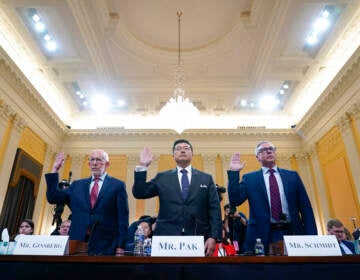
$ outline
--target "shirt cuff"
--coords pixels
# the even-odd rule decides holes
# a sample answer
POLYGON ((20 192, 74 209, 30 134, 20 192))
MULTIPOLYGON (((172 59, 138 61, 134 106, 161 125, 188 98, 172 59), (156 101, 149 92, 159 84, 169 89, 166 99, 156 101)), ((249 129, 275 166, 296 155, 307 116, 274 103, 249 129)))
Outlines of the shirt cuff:
POLYGON ((135 172, 140 172, 147 171, 147 167, 145 166, 136 166, 135 168, 135 172))

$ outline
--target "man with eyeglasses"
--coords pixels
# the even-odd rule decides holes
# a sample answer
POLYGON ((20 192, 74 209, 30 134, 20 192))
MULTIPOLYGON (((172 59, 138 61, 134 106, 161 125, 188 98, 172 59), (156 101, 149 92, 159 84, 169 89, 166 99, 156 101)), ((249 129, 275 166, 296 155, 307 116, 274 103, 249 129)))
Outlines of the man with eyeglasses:
POLYGON ((327 223, 327 230, 329 235, 335 235, 337 240, 339 243, 340 248, 342 255, 354 255, 355 253, 355 247, 353 242, 349 241, 346 240, 346 236, 344 226, 340 220, 336 219, 330 219, 327 223))
POLYGON ((200 235, 204 236, 205 244, 205 256, 211 256, 215 249, 217 240, 221 240, 222 235, 221 231, 222 227, 221 210, 217 191, 211 175, 200 171, 191 166, 191 162, 193 155, 193 148, 189 141, 183 139, 179 139, 174 142, 172 150, 177 167, 174 169, 159 173, 150 181, 146 182, 147 170, 152 161, 153 157, 149 148, 145 147, 140 156, 140 165, 136 167, 134 175, 135 178, 132 192, 135 198, 140 199, 152 198, 158 195, 160 204, 154 235, 168 235, 172 236, 189 235, 200 235))
POLYGON ((119 256, 123 255, 127 235, 129 210, 128 209, 128 200, 124 181, 111 177, 106 173, 106 169, 110 164, 108 154, 102 150, 91 151, 88 163, 91 173, 91 177, 73 181, 68 188, 62 189, 58 188, 59 182, 59 171, 65 160, 65 156, 63 152, 57 153, 52 169, 51 173, 45 174, 47 186, 47 199, 50 204, 60 203, 67 204, 71 210, 72 214, 72 221, 69 233, 70 240, 88 241, 88 255, 115 255, 119 256))
POLYGON ((297 172, 280 168, 276 164, 276 147, 270 142, 266 141, 262 141, 255 147, 255 154, 256 158, 261 165, 261 169, 257 171, 251 172, 243 175, 240 182, 240 172, 245 166, 245 162, 241 161, 241 157, 239 153, 235 153, 232 157, 230 163, 230 170, 228 170, 228 192, 230 204, 235 205, 240 205, 248 200, 250 212, 247 228, 244 251, 253 251, 256 239, 260 237, 264 244, 267 254, 270 244, 282 240, 284 235, 317 235, 317 230, 314 216, 311 204, 301 179, 297 172))

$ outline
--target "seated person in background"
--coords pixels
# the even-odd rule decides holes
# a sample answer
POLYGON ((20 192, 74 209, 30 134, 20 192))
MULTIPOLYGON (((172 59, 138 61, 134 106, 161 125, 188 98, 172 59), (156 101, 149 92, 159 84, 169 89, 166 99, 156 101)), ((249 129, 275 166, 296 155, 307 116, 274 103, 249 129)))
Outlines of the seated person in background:
POLYGON ((152 238, 152 226, 150 221, 146 220, 147 221, 143 221, 138 224, 142 227, 142 228, 144 232, 144 235, 145 239, 150 238, 152 238))
POLYGON ((20 223, 19 230, 19 234, 29 235, 33 235, 34 233, 34 222, 30 219, 25 219, 20 223))
MULTIPOLYGON (((147 215, 143 215, 136 221, 135 221, 129 226, 128 231, 127 238, 125 246, 125 251, 128 252, 133 252, 134 246, 134 236, 135 232, 137 229, 138 225, 142 223, 143 222, 147 222, 151 225, 152 225, 153 222, 154 220, 151 216, 147 215)), ((153 232, 152 227, 152 226, 151 227, 151 233, 153 232)))
POLYGON ((332 219, 328 221, 327 226, 327 230, 329 235, 335 235, 339 243, 342 255, 351 255, 355 254, 355 249, 354 245, 351 241, 347 241, 344 229, 344 227, 341 221, 337 219, 332 219))
POLYGON ((59 229, 59 235, 61 235, 65 236, 69 235, 69 231, 71 224, 71 220, 66 220, 62 222, 59 229))

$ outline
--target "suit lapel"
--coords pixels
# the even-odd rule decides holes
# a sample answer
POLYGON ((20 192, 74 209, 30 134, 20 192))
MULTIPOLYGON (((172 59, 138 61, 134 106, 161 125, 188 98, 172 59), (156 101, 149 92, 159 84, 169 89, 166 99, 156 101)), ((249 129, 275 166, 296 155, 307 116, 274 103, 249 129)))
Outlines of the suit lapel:
POLYGON ((179 178, 177 172, 177 168, 176 168, 170 171, 170 180, 169 184, 170 186, 174 186, 174 190, 178 197, 180 197, 181 201, 182 199, 183 201, 182 196, 181 186, 179 182, 179 178))
POLYGON ((91 209, 90 200, 90 185, 92 181, 92 177, 91 177, 89 178, 88 178, 84 185, 83 190, 84 200, 83 200, 87 205, 89 209, 91 209))
POLYGON ((288 183, 286 179, 286 177, 283 173, 283 172, 279 167, 278 169, 279 175, 280 175, 284 191, 285 196, 287 201, 288 201, 289 194, 288 196, 289 189, 288 184, 288 183))
POLYGON ((196 193, 196 186, 198 186, 200 185, 199 174, 198 170, 193 168, 192 167, 191 174, 192 174, 191 177, 190 186, 188 195, 186 199, 187 200, 193 195, 196 193))
POLYGON ((268 197, 265 183, 264 178, 263 171, 261 168, 258 172, 259 181, 260 183, 261 193, 262 193, 264 198, 267 202, 267 204, 269 204, 268 201, 268 197))

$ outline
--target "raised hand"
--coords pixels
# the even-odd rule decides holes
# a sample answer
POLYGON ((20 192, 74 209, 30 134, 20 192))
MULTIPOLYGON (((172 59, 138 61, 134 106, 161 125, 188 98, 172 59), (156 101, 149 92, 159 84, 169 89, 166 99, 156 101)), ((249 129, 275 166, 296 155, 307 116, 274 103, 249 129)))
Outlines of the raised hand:
POLYGON ((141 152, 140 157, 140 165, 148 167, 151 163, 153 159, 153 154, 152 156, 151 151, 149 147, 144 147, 144 150, 141 152))
POLYGON ((65 160, 65 156, 64 152, 60 152, 56 155, 52 169, 51 173, 57 173, 62 166, 65 160))
POLYGON ((245 167, 246 163, 247 162, 241 162, 241 158, 240 153, 235 153, 232 157, 230 163, 230 170, 235 171, 240 171, 245 167))

